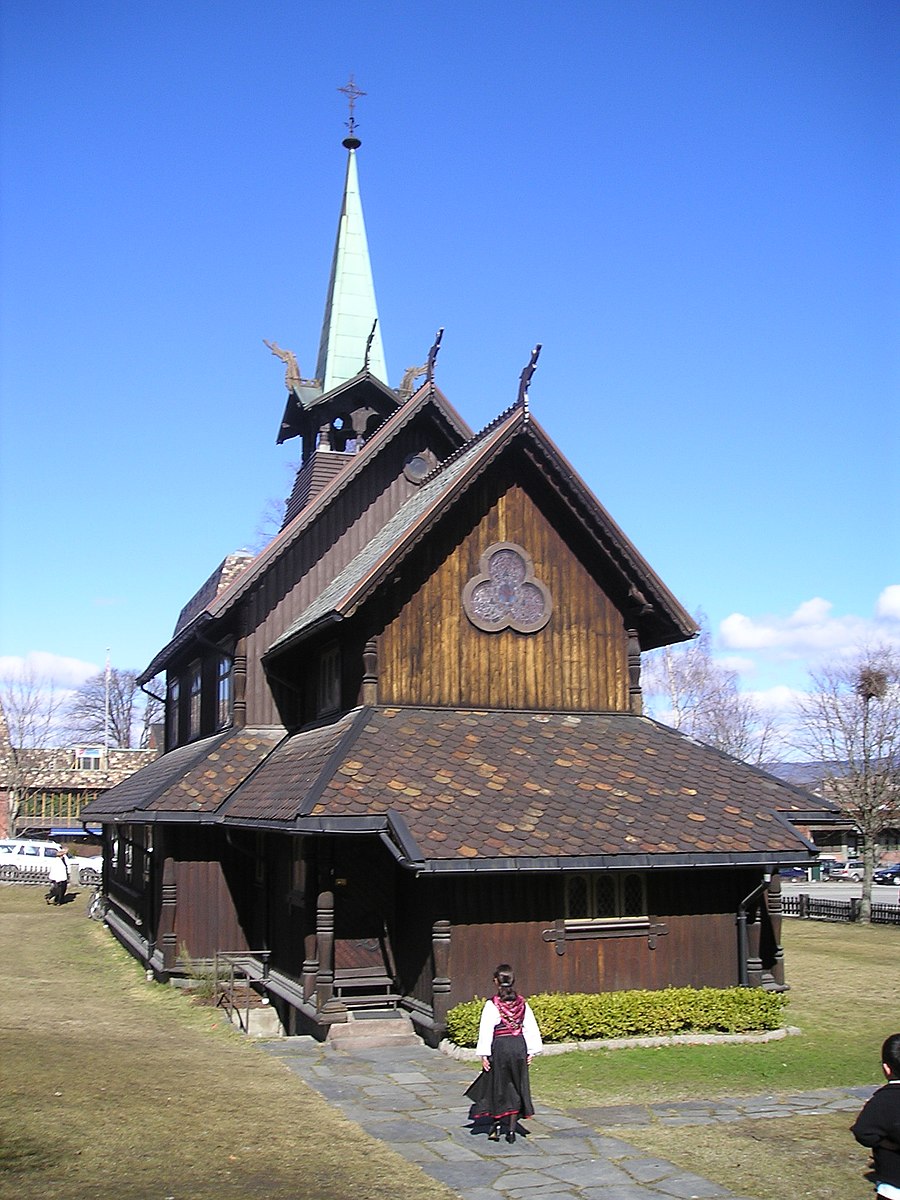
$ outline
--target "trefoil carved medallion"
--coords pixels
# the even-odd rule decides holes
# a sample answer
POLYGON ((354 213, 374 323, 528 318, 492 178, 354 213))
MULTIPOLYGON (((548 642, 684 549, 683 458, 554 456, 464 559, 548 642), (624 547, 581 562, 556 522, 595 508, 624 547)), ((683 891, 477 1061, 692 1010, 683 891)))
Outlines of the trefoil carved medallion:
POLYGON ((486 632, 497 632, 510 628, 521 633, 535 633, 546 625, 552 613, 552 599, 546 586, 535 577, 532 558, 521 546, 507 542, 499 542, 488 547, 480 557, 479 572, 464 587, 462 597, 464 611, 473 625, 486 632))

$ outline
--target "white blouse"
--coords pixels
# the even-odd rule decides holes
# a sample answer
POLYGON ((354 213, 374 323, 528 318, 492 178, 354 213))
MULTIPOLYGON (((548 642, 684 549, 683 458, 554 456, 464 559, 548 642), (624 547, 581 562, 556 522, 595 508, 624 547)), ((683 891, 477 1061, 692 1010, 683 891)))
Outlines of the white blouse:
MULTIPOLYGON (((485 1004, 481 1013, 476 1053, 482 1056, 490 1056, 493 1038, 494 1029, 501 1019, 499 1010, 490 998, 485 1004)), ((541 1036, 534 1016, 529 1004, 526 1002, 522 1031, 525 1041, 528 1055, 539 1054, 543 1047, 541 1036)))

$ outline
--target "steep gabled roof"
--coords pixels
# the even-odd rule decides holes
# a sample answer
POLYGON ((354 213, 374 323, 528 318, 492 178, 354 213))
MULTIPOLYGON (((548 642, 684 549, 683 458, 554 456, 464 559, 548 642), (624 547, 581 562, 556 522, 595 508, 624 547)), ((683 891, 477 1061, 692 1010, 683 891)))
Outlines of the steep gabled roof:
POLYGON ((520 439, 534 462, 549 477, 569 508, 599 545, 620 577, 622 592, 635 612, 634 622, 640 633, 643 650, 689 638, 696 633, 696 624, 597 500, 539 425, 531 419, 527 405, 515 404, 438 467, 375 536, 266 651, 267 656, 306 636, 323 623, 346 618, 403 561, 432 522, 445 515, 470 485, 515 439, 520 439))
POLYGON ((289 628, 267 649, 267 654, 285 646, 302 636, 324 619, 345 617, 403 558, 429 519, 443 512, 454 489, 490 460, 491 452, 508 440, 521 419, 520 410, 511 410, 438 468, 322 592, 289 628))
MULTIPOLYGON (((473 436, 471 429, 439 389, 427 382, 389 417, 346 463, 342 471, 334 478, 286 525, 229 586, 212 596, 159 652, 141 674, 138 683, 145 683, 164 669, 167 661, 212 621, 221 617, 246 594, 249 589, 288 552, 294 544, 331 505, 337 502, 345 490, 358 476, 371 467, 375 459, 385 451, 397 434, 423 412, 429 409, 449 438, 464 443, 473 436)), ((371 384, 381 387, 377 380, 370 380, 371 384)))

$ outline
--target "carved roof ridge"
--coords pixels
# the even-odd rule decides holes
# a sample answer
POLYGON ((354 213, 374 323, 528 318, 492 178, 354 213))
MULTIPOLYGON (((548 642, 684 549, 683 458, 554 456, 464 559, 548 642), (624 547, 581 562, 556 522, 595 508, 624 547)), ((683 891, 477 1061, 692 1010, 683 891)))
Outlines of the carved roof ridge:
POLYGON ((459 447, 446 458, 436 465, 423 480, 423 486, 431 481, 443 471, 454 464, 457 459, 468 452, 478 443, 487 437, 499 427, 509 421, 519 410, 523 415, 523 426, 526 422, 526 415, 527 411, 518 398, 506 409, 495 417, 465 443, 459 447))

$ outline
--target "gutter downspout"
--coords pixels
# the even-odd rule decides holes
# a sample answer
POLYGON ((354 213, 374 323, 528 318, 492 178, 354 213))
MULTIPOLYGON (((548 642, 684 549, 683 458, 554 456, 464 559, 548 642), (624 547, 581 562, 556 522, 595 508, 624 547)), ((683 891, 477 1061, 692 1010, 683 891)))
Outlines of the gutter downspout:
POLYGON ((753 889, 740 903, 736 916, 736 920, 738 927, 739 951, 739 985, 743 987, 749 987, 749 975, 747 963, 748 938, 747 933, 747 909, 749 905, 768 885, 771 879, 771 871, 766 871, 763 876, 762 882, 753 889))

